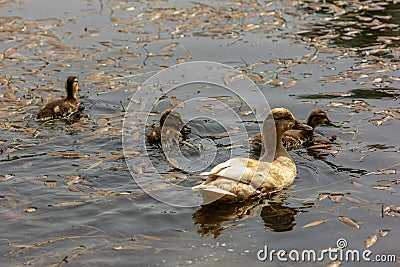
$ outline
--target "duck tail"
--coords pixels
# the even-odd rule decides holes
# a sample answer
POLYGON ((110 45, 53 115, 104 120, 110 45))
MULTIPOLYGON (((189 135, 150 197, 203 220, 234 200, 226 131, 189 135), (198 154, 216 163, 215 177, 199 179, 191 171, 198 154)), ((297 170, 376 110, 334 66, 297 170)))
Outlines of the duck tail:
POLYGON ((208 204, 217 200, 226 195, 232 196, 236 197, 236 195, 226 190, 217 187, 213 185, 205 184, 201 184, 193 187, 192 188, 193 191, 200 191, 203 197, 204 203, 204 204, 208 204))

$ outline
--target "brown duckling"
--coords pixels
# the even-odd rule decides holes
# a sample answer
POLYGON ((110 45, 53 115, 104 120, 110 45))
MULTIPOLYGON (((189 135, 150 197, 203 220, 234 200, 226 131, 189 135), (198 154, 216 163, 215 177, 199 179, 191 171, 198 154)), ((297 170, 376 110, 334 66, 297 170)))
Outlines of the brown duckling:
POLYGON ((74 112, 78 111, 79 105, 76 94, 79 89, 80 91, 78 80, 78 78, 74 76, 69 76, 66 81, 65 86, 66 91, 67 95, 65 98, 53 101, 48 103, 42 107, 40 109, 37 114, 36 119, 39 120, 46 120, 60 118, 65 118, 74 112))
POLYGON ((162 143, 168 147, 172 145, 179 145, 180 142, 186 140, 187 136, 191 133, 190 127, 186 126, 182 120, 181 115, 177 111, 170 109, 166 109, 161 115, 160 120, 160 124, 151 130, 147 137, 148 143, 156 145, 162 147, 162 143))
MULTIPOLYGON (((316 127, 322 125, 328 125, 335 126, 330 120, 327 115, 325 111, 319 109, 315 109, 310 112, 307 122, 307 125, 313 127, 309 130, 293 130, 285 132, 282 138, 283 146, 288 150, 292 150, 302 148, 307 142, 312 141, 313 136, 313 132, 316 127)), ((251 141, 252 141, 255 147, 256 145, 260 151, 261 149, 261 134, 257 134, 257 135, 253 137, 251 141)))
POLYGON ((215 201, 224 202, 238 201, 250 198, 260 194, 264 194, 279 190, 293 183, 296 173, 296 167, 295 163, 289 154, 282 145, 282 139, 284 132, 292 129, 307 130, 311 130, 310 126, 300 124, 289 110, 282 108, 274 108, 268 115, 263 124, 263 142, 265 146, 265 152, 260 160, 239 157, 230 159, 217 165, 209 172, 201 174, 209 177, 206 181, 199 185, 192 187, 192 190, 201 191, 205 205, 215 201), (272 118, 275 123, 275 129, 268 124, 272 118), (272 161, 268 158, 273 156, 272 161))

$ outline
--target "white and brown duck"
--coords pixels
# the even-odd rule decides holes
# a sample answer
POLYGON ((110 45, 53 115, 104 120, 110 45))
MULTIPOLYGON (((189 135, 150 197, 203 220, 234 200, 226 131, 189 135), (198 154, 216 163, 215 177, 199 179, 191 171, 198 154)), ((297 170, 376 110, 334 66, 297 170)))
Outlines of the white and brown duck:
POLYGON ((265 146, 265 152, 260 160, 239 157, 230 159, 217 165, 209 173, 203 173, 203 175, 208 175, 209 178, 201 184, 193 187, 192 190, 201 192, 205 205, 213 202, 239 201, 259 195, 277 191, 292 184, 296 175, 296 166, 293 160, 282 144, 283 134, 287 131, 292 129, 305 130, 311 130, 310 126, 300 124, 289 110, 282 108, 274 108, 263 122, 263 142, 265 146), (273 118, 276 128, 270 126, 273 118))
MULTIPOLYGON (((304 147, 307 142, 313 141, 314 130, 317 126, 324 125, 328 125, 335 126, 328 117, 325 111, 318 109, 313 109, 310 113, 306 124, 312 128, 309 130, 291 130, 284 133, 282 137, 283 146, 288 150, 292 150, 297 149, 304 147)), ((251 140, 254 146, 256 151, 261 150, 262 141, 261 134, 256 134, 251 140)))
POLYGON ((176 111, 171 109, 166 109, 161 115, 160 120, 160 124, 152 129, 147 136, 147 139, 150 144, 156 145, 160 147, 165 147, 169 148, 174 145, 179 145, 181 141, 184 141, 191 132, 191 129, 183 122, 180 114, 176 111))
POLYGON ((42 121, 52 119, 60 119, 65 118, 75 112, 80 110, 79 108, 79 104, 77 96, 77 91, 80 90, 78 80, 78 78, 74 76, 69 76, 66 81, 65 88, 67 96, 64 98, 53 101, 48 103, 40 108, 37 114, 36 119, 42 121))

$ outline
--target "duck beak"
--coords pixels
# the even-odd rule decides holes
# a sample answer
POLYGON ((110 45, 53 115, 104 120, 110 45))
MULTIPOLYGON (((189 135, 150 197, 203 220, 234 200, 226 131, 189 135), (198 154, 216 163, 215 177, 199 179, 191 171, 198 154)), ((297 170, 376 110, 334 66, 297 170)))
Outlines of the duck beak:
POLYGON ((325 125, 336 127, 337 127, 333 122, 332 124, 332 120, 331 122, 328 118, 325 122, 325 125))
POLYGON ((295 124, 292 128, 292 129, 297 130, 302 130, 311 131, 314 129, 310 126, 305 124, 301 124, 300 122, 296 120, 295 124))

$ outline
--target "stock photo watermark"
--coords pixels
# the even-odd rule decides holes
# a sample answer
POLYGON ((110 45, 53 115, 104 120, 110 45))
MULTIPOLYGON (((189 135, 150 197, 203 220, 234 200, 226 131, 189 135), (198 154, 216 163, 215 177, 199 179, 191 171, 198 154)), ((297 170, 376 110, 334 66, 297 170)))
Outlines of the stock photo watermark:
POLYGON ((322 262, 326 260, 332 261, 349 262, 374 262, 385 263, 396 262, 396 255, 392 254, 378 254, 374 255, 372 251, 368 249, 363 250, 351 249, 345 249, 349 246, 347 240, 343 238, 339 238, 336 243, 336 247, 330 247, 327 249, 321 250, 307 249, 301 250, 293 249, 289 250, 285 249, 270 249, 267 244, 257 252, 257 260, 265 262, 271 262, 275 261, 282 262, 322 262))
MULTIPOLYGON (((179 113, 184 124, 200 117, 204 120, 212 121, 222 125, 227 136, 232 144, 240 144, 240 146, 231 146, 230 155, 241 154, 234 151, 246 147, 249 137, 243 123, 236 123, 236 129, 232 128, 232 122, 241 122, 241 107, 245 108, 244 111, 254 115, 254 121, 262 121, 270 111, 268 102, 261 90, 249 77, 232 67, 224 64, 206 61, 195 61, 174 65, 160 71, 147 80, 135 91, 127 108, 124 120, 122 142, 126 161, 132 176, 139 187, 150 196, 164 203, 181 207, 192 207, 201 205, 203 201, 200 194, 194 194, 190 186, 175 184, 163 178, 163 171, 160 163, 149 154, 148 144, 146 144, 146 131, 153 122, 155 113, 162 113, 156 109, 167 99, 173 99, 175 92, 183 88, 189 89, 188 96, 179 100, 179 105, 169 107, 173 113, 179 113)), ((215 140, 206 136, 201 138, 198 150, 199 158, 188 158, 182 154, 178 145, 174 144, 167 146, 162 141, 162 150, 167 161, 173 168, 189 174, 200 173, 213 165, 218 149, 218 145, 215 140)), ((171 139, 169 134, 162 136, 161 140, 171 139)), ((270 154, 267 160, 272 161, 274 154, 270 154)), ((275 125, 271 123, 271 128, 275 125)))

